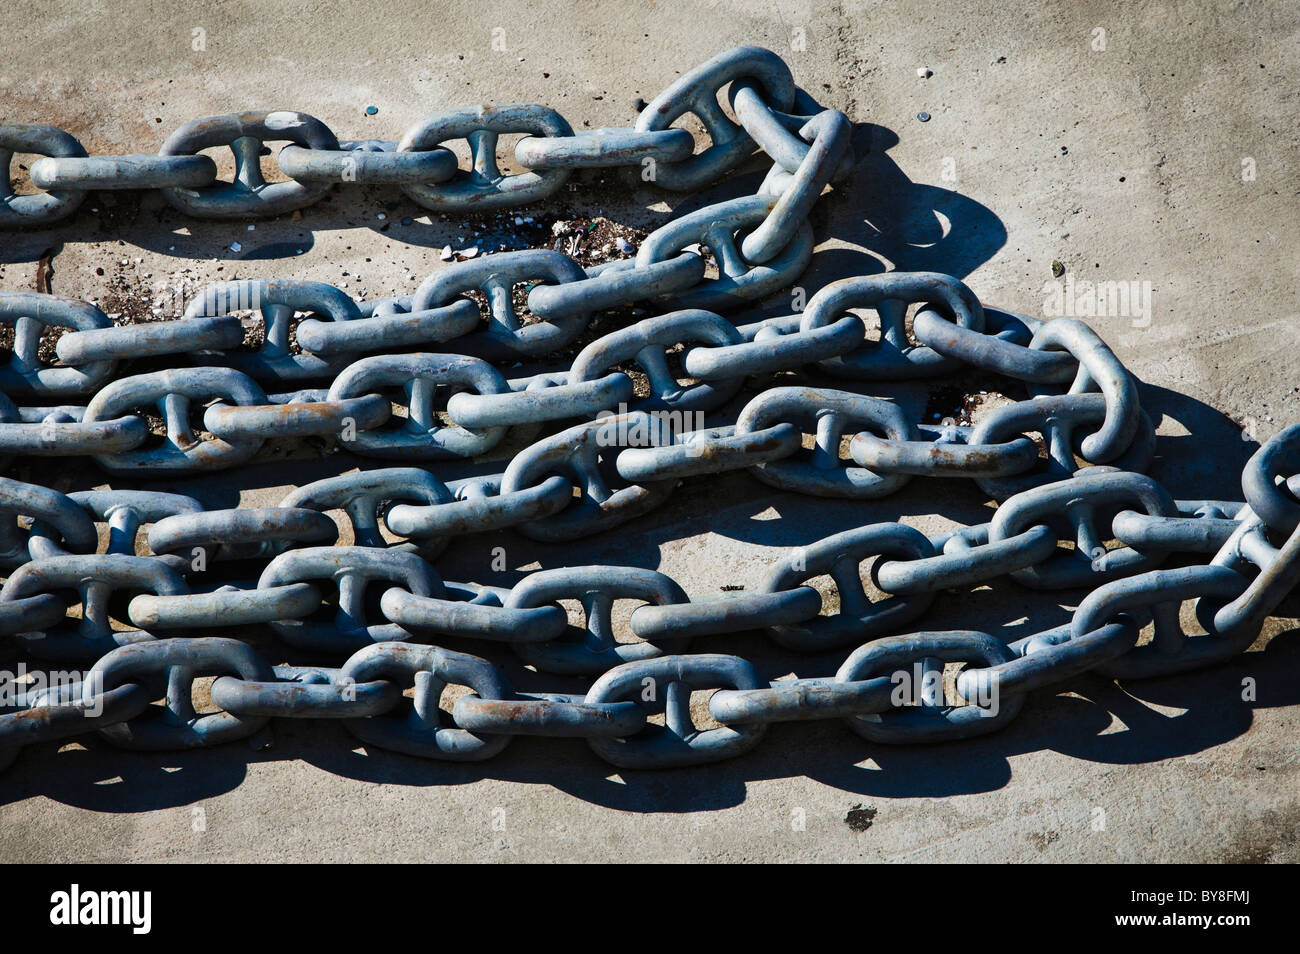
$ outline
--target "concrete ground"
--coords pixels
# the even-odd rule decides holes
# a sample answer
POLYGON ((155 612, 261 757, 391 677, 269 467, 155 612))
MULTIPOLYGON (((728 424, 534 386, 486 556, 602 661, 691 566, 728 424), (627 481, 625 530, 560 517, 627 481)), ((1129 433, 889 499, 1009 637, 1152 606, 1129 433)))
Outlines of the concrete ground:
MULTIPOLYGON (((813 218, 819 247, 802 286, 893 267, 947 271, 965 279, 985 302, 1043 315, 1055 261, 1073 279, 1150 282, 1150 313, 1088 318, 1137 376, 1160 436, 1153 472, 1177 497, 1239 497, 1239 468, 1259 442, 1300 417, 1300 302, 1296 301, 1300 12, 1288 4, 1195 2, 1028 4, 737 2, 368 3, 12 2, 0 51, 0 116, 62 126, 94 153, 154 152, 169 132, 194 117, 266 107, 305 109, 347 138, 395 138, 426 113, 476 103, 540 102, 558 108, 575 128, 632 124, 635 97, 649 99, 682 71, 735 44, 760 44, 781 53, 804 88, 857 123, 855 180, 823 197, 813 218)), ((164 756, 118 752, 100 741, 29 749, 0 780, 0 858, 5 861, 132 860, 1299 861, 1300 646, 1295 619, 1274 619, 1253 651, 1214 671, 1119 685, 1089 675, 1032 696, 1012 726, 984 739, 925 748, 870 745, 837 722, 777 725, 750 755, 701 769, 618 773, 577 741, 517 740, 495 760, 463 767, 363 748, 337 724, 278 722, 275 748, 258 753, 241 744, 164 756), (1244 677, 1257 679, 1257 698, 1241 701, 1244 677)), ((439 263, 443 245, 530 242, 499 223, 429 217, 395 189, 347 190, 295 217, 255 225, 187 220, 154 197, 94 195, 71 221, 53 230, 0 234, 0 290, 32 289, 48 260, 53 291, 128 312, 157 281, 190 288, 236 276, 316 279, 344 285, 359 299, 410 290, 439 263)), ((505 545, 512 579, 533 568, 599 562, 635 563, 670 573, 695 597, 756 580, 783 550, 865 522, 902 519, 928 532, 987 518, 986 502, 972 485, 920 479, 883 502, 828 502, 775 492, 744 475, 686 483, 668 506, 620 530, 574 546, 540 546, 515 535, 461 542, 435 563, 445 578, 489 581, 490 547, 505 545)), ((597 174, 524 214, 543 220, 593 214, 645 229, 704 202, 753 190, 763 174, 760 162, 701 196, 677 196, 597 174)), ((1008 640, 1064 621, 1076 597, 1035 594, 1007 582, 937 601, 928 628, 985 628, 1008 640)), ((367 462, 291 447, 233 475, 158 484, 218 506, 277 503, 288 487, 367 462)), ((767 676, 830 674, 843 654, 797 657, 750 633, 707 645, 753 659, 767 676)), ((951 384, 878 388, 919 420, 951 384)), ((95 471, 77 465, 42 471, 61 490, 101 483, 95 471)), ((569 687, 494 654, 522 688, 569 687)), ((436 470, 448 476, 501 469, 504 449, 490 461, 436 470)))

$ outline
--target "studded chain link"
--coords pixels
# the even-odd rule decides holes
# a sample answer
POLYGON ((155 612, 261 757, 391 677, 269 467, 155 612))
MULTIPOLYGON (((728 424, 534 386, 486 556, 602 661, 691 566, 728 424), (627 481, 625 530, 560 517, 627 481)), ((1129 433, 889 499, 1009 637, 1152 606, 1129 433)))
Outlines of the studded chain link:
POLYGON ((240 467, 270 442, 318 436, 354 454, 398 463, 300 485, 275 507, 210 510, 185 495, 121 488, 71 493, 0 477, 0 633, 47 663, 91 663, 81 678, 22 691, 0 701, 0 755, 11 760, 24 745, 97 733, 123 748, 168 749, 263 737, 271 718, 336 718, 365 743, 423 757, 473 761, 497 755, 517 735, 583 737, 600 757, 625 768, 700 764, 748 751, 773 721, 839 719, 873 743, 921 743, 982 735, 1014 720, 1027 694, 1089 671, 1136 679, 1216 664, 1246 649, 1300 578, 1300 424, 1265 443, 1243 472, 1243 501, 1179 500, 1146 474, 1155 436, 1132 375, 1088 324, 1069 318, 1043 321, 984 305, 966 284, 946 274, 897 272, 844 279, 821 288, 799 313, 738 325, 719 314, 788 286, 805 268, 814 245, 807 215, 827 184, 852 172, 848 118, 812 103, 774 53, 744 46, 687 73, 643 110, 634 128, 576 133, 554 110, 527 104, 435 114, 394 142, 344 142, 307 114, 276 110, 204 119, 178 129, 154 156, 88 157, 73 136, 51 128, 0 122, 0 154, 42 152, 30 174, 41 195, 0 195, 0 225, 42 225, 71 214, 89 189, 160 189, 169 203, 198 218, 278 215, 311 204, 337 183, 395 184, 428 209, 459 211, 515 206, 550 196, 575 167, 655 164, 660 186, 694 191, 763 149, 774 162, 758 194, 707 206, 651 232, 633 258, 588 269, 556 250, 506 252, 444 267, 407 295, 365 303, 324 282, 241 280, 207 287, 176 320, 119 328, 91 303, 31 293, 0 293, 0 319, 14 325, 13 357, 0 369, 0 453, 20 457, 88 457, 116 480, 240 467), (681 482, 741 470, 769 486, 817 497, 880 499, 917 477, 969 479, 999 504, 990 521, 930 537, 899 521, 866 524, 785 553, 748 589, 702 600, 666 574, 633 566, 568 566, 534 572, 508 587, 445 581, 430 561, 457 537, 512 528, 537 541, 572 541, 607 532, 668 502, 681 482), (981 586, 1004 576, 1035 589, 1086 591, 1069 623, 1005 644, 985 632, 916 630, 940 592, 981 586), (945 376, 966 367, 1000 375, 1027 394, 968 425, 910 421, 896 403, 856 392, 802 384, 802 371, 854 385, 945 376), (795 652, 851 650, 833 677, 765 681, 745 658, 690 650, 722 635, 756 631, 795 652), (504 646, 537 672, 594 679, 585 694, 518 692, 491 661, 427 643, 444 638, 504 646), (566 366, 509 379, 501 367, 570 349, 597 312, 631 301, 657 312, 584 345, 566 366), (255 626, 338 666, 275 666, 245 641, 201 633, 255 626), (498 472, 444 483, 435 462, 484 456, 513 434, 541 432, 498 472), (503 176, 495 158, 500 135, 523 134, 514 157, 528 172, 503 176), (288 141, 276 159, 289 181, 265 183, 258 156, 269 141, 288 141), (711 142, 702 152, 674 122, 689 111, 702 120, 711 142), (237 174, 221 183, 204 148, 230 146, 237 174), (260 315, 266 340, 248 350, 240 313, 260 315), (196 712, 191 684, 205 675, 216 712, 196 712), (697 727, 690 693, 702 690, 715 728, 697 727), (468 140, 474 168, 462 171, 445 142, 468 140), (728 423, 702 424, 734 404, 744 388, 757 388, 728 423), (40 357, 41 334, 62 327, 54 362, 40 357), (230 580, 221 566, 261 566, 256 581, 230 580), (613 619, 616 600, 638 601, 625 629, 613 619), (1172 554, 1203 554, 1208 562, 1164 568, 1172 554), (449 712, 439 707, 447 685, 467 687, 449 712), (917 691, 900 700, 898 673, 915 673, 917 691), (1193 600, 1199 633, 1179 621, 1183 602, 1193 600), (571 626, 560 600, 580 603, 584 622, 571 626), (808 584, 829 576, 835 600, 808 584), (124 373, 145 359, 165 369, 124 373))

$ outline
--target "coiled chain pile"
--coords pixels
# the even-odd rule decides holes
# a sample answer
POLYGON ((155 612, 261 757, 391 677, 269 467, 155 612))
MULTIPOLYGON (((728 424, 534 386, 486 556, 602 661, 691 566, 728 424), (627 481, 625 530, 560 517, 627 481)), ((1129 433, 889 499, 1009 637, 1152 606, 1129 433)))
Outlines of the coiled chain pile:
POLYGON ((117 327, 93 304, 36 293, 0 293, 0 318, 14 326, 13 356, 0 370, 0 453, 14 457, 90 456, 113 480, 239 467, 270 440, 322 437, 357 455, 407 463, 310 482, 271 508, 210 510, 184 495, 121 488, 69 494, 0 477, 0 559, 11 571, 0 592, 0 631, 49 664, 94 664, 82 677, 15 694, 0 710, 0 753, 11 760, 23 745, 96 733, 124 748, 172 750, 263 736, 270 718, 340 719, 366 743, 421 756, 466 761, 494 756, 516 735, 577 736, 618 767, 698 765, 748 750, 772 721, 838 718, 874 742, 931 742, 986 733, 1014 719, 1026 693, 1092 670, 1116 678, 1145 678, 1217 663, 1247 648, 1300 576, 1300 424, 1262 446, 1242 474, 1243 501, 1178 500, 1144 472, 1156 442, 1132 376, 1086 323, 1063 317, 1049 323, 984 306, 964 283, 945 274, 893 272, 837 281, 819 290, 799 313, 738 326, 718 314, 790 286, 812 256, 809 212, 827 185, 852 173, 848 118, 814 104, 775 53, 748 46, 724 53, 682 77, 642 110, 635 128, 575 132, 554 110, 523 104, 435 114, 394 142, 339 142, 325 124, 301 112, 271 111, 203 119, 174 132, 156 156, 88 157, 74 137, 54 128, 0 122, 0 159, 38 151, 29 175, 41 194, 0 196, 0 226, 43 225, 71 213, 89 190, 158 188, 177 209, 200 218, 278 215, 316 201, 334 183, 394 184, 433 211, 492 209, 541 200, 578 167, 630 165, 666 189, 696 190, 762 150, 774 161, 757 194, 702 207, 652 232, 632 258, 586 269, 556 250, 508 252, 446 266, 407 296, 360 303, 333 285, 284 279, 210 285, 177 320, 117 327), (444 581, 428 561, 458 536, 513 528, 538 541, 571 541, 610 530, 663 504, 681 482, 735 470, 793 493, 855 499, 882 498, 916 477, 967 477, 1000 503, 992 521, 931 538, 900 522, 863 525, 789 552, 751 589, 700 601, 665 574, 631 566, 570 566, 534 572, 509 588, 444 581), (781 385, 761 390, 729 425, 693 428, 696 415, 723 407, 749 382, 811 366, 848 383, 941 376, 969 366, 1024 383, 1030 398, 995 409, 973 426, 912 423, 893 402, 849 391, 781 385), (911 631, 939 592, 1008 576, 1031 588, 1088 590, 1069 623, 1005 645, 986 633, 911 631), (834 677, 765 682, 742 657, 685 651, 694 639, 761 630, 793 651, 853 648, 834 677), (586 695, 517 692, 491 661, 425 643, 442 636, 505 644, 538 672, 595 677, 586 695), (571 346, 596 312, 632 301, 658 313, 583 346, 567 369, 510 379, 499 368, 571 346), (546 432, 497 474, 444 483, 435 462, 482 455, 523 424, 546 432), (339 668, 275 666, 244 641, 200 634, 238 626, 266 626, 291 646, 343 664, 339 668), (256 584, 213 583, 224 560, 266 559, 256 584), (495 159, 498 136, 523 133, 514 157, 528 172, 502 176, 495 159), (276 158, 288 181, 265 183, 258 163, 265 141, 289 141, 276 158), (203 148, 230 146, 237 174, 223 183, 203 148), (695 726, 689 696, 707 689, 714 729, 695 726), (266 341, 248 349, 239 312, 260 313, 266 341), (610 611, 626 598, 640 602, 621 642, 610 611), (899 704, 896 673, 925 675, 921 692, 899 704), (203 675, 218 711, 196 713, 191 687, 203 675), (672 123, 689 112, 703 122, 708 148, 672 123), (833 613, 808 581, 824 575, 839 593, 833 613), (134 628, 115 626, 109 602, 121 595, 134 628), (58 326, 57 362, 41 357, 42 335, 58 326), (581 602, 586 627, 571 627, 560 600, 581 602), (446 685, 468 687, 449 713, 438 706, 446 685), (1204 554, 1205 563, 1159 568, 1174 553, 1204 554), (468 140, 472 172, 441 144, 468 140), (1192 599, 1200 633, 1185 630, 1179 609, 1192 599), (342 547, 332 510, 346 515, 353 543, 342 547), (879 316, 880 339, 870 340, 861 309, 879 316), (518 285, 528 285, 526 316, 517 312, 518 285), (120 374, 144 359, 165 369, 120 374), (946 664, 965 664, 947 687, 946 664), (738 124, 720 107, 724 88, 738 124))

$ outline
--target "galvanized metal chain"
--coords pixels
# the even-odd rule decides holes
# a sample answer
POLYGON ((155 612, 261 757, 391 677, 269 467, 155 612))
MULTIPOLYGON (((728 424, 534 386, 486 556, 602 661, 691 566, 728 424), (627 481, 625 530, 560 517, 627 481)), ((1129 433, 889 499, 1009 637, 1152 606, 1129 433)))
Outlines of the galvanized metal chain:
POLYGON ((434 759, 475 760, 498 754, 515 735, 578 736, 619 767, 695 765, 749 750, 773 721, 837 718, 874 743, 939 741, 990 732, 1016 717, 1026 694, 1092 670, 1121 679, 1161 675, 1219 662, 1247 648, 1300 577, 1300 425, 1267 442, 1245 469, 1242 501, 1176 500, 1144 471, 1155 442, 1132 376, 1088 325, 1070 318, 1045 322, 984 306, 963 282, 937 273, 893 273, 845 279, 819 290, 801 313, 737 326, 717 312, 788 285, 812 251, 807 211, 847 156, 848 119, 810 106, 774 54, 742 47, 684 76, 643 111, 635 129, 576 134, 552 111, 525 106, 439 114, 392 143, 343 144, 311 116, 271 112, 203 121, 175 133, 157 157, 86 158, 73 141, 0 127, 0 148, 47 151, 31 178, 54 193, 3 200, 13 216, 66 215, 84 188, 163 188, 168 200, 196 215, 276 214, 318 197, 334 181, 394 182, 430 208, 491 207, 542 198, 574 167, 658 161, 661 185, 693 190, 762 147, 775 162, 758 195, 704 208, 652 232, 633 259, 587 270, 557 251, 512 252, 448 266, 405 297, 365 303, 321 282, 245 281, 210 286, 177 321, 117 328, 91 304, 25 293, 0 293, 0 316, 15 324, 14 357, 0 372, 0 454, 91 457, 113 477, 200 471, 244 464, 269 440, 326 435, 358 455, 419 462, 484 455, 513 427, 564 424, 515 455, 501 473, 447 483, 422 466, 396 466, 330 477, 295 489, 276 508, 209 510, 186 496, 120 488, 70 494, 0 477, 0 560, 13 569, 0 591, 0 634, 47 663, 92 663, 82 679, 25 689, 0 702, 0 758, 32 743, 95 734, 125 748, 164 749, 264 738, 270 718, 339 718, 365 743, 434 759), (862 499, 889 495, 914 476, 968 477, 1000 503, 991 521, 930 538, 902 522, 868 524, 789 552, 749 589, 702 601, 666 574, 631 566, 565 567, 534 572, 508 588, 444 581, 429 561, 457 536, 512 527, 537 540, 573 540, 617 527, 666 501, 680 481, 735 470, 796 493, 862 499), (726 426, 686 427, 687 414, 718 412, 756 379, 806 371, 856 384, 948 374, 966 366, 999 373, 1029 392, 971 425, 912 423, 893 403, 849 390, 789 385, 761 389, 726 426), (1007 575, 1032 588, 1088 590, 1069 623, 1005 645, 987 633, 914 630, 940 591, 979 586, 1007 575), (685 650, 719 635, 762 630, 785 649, 812 652, 854 647, 834 677, 766 682, 744 658, 685 650), (494 363, 551 354, 572 344, 594 312, 631 300, 664 312, 590 342, 563 368, 509 380, 494 363), (538 672, 595 678, 586 694, 518 692, 489 660, 425 643, 443 637, 508 648, 538 672), (243 641, 198 633, 265 626, 294 648, 329 657, 338 667, 277 667, 243 641), (278 161, 294 181, 266 184, 255 173, 262 142, 289 139, 278 161), (522 132, 515 157, 532 172, 501 177, 494 158, 498 135, 522 132), (237 181, 219 186, 201 148, 231 144, 237 181), (713 144, 691 157, 691 137, 670 124, 689 110, 704 122, 713 144), (254 309, 265 320, 265 345, 246 352, 238 312, 254 309), (262 565, 257 581, 240 584, 208 569, 251 559, 262 565), (692 690, 709 690, 713 728, 697 727, 689 705, 692 690), (475 171, 459 172, 441 142, 468 138, 475 171), (218 712, 196 713, 191 688, 204 675, 218 712), (57 365, 40 359, 40 335, 60 324, 57 365), (114 377, 139 358, 195 363, 114 377), (530 281, 532 323, 515 313, 514 287, 530 281), (627 598, 641 603, 621 632, 611 608, 627 598), (1175 552, 1210 555, 1208 563, 1161 568, 1175 552), (809 581, 825 575, 835 583, 833 612, 809 581), (1186 632, 1178 608, 1191 599, 1202 633, 1186 632), (450 683, 472 690, 444 712, 438 702, 450 683), (571 627, 560 600, 580 602, 584 623, 571 627), (19 406, 12 401, 79 397, 87 403, 19 406), (331 510, 344 512, 352 541, 342 546, 331 510), (720 275, 705 276, 699 243, 713 252, 720 275), (862 310, 879 317, 880 340, 870 342, 862 310), (914 674, 915 690, 900 701, 898 673, 914 674), (152 434, 143 411, 155 407, 166 433, 152 434), (133 630, 113 625, 121 596, 133 630), (738 125, 719 105, 725 85, 738 125), (487 321, 467 292, 487 298, 487 321))

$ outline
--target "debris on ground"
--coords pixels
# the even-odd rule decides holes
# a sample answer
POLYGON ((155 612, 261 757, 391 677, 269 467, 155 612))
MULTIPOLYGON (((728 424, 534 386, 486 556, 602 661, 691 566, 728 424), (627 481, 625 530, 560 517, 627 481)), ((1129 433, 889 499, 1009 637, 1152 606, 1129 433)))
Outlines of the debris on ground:
POLYGON ((973 374, 959 374, 948 381, 931 389, 921 423, 932 425, 972 427, 991 410, 1029 397, 1027 389, 999 377, 977 372, 973 374))
POLYGON ((548 247, 565 254, 587 267, 619 258, 627 258, 635 255, 647 233, 643 230, 615 223, 602 216, 592 218, 556 219, 551 226, 551 240, 548 247))
POLYGON ((864 807, 861 803, 857 803, 846 813, 845 822, 852 831, 863 832, 871 828, 878 813, 878 809, 871 807, 864 807))

